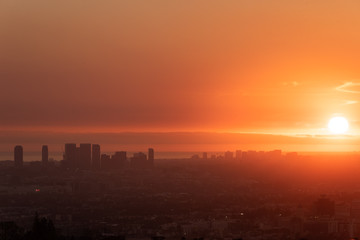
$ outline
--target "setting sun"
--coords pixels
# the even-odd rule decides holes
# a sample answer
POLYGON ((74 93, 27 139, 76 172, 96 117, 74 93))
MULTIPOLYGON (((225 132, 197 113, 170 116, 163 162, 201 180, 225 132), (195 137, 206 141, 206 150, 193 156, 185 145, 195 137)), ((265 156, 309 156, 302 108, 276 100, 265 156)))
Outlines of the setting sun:
POLYGON ((331 132, 335 134, 341 134, 347 132, 349 125, 347 119, 343 117, 334 117, 330 119, 328 124, 328 128, 330 131, 331 132))

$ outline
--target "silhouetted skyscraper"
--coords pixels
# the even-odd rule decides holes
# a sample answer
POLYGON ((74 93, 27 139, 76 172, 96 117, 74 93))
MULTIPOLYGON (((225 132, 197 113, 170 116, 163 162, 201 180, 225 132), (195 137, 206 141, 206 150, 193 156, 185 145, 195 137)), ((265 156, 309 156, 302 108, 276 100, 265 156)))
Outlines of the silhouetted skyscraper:
POLYGON ((14 159, 15 167, 20 168, 23 166, 23 147, 19 145, 17 145, 16 147, 15 145, 14 152, 14 159))
POLYGON ((69 143, 65 144, 65 146, 64 163, 65 167, 71 168, 75 168, 76 166, 76 144, 72 143, 69 143))
POLYGON ((100 150, 100 145, 96 144, 93 144, 92 147, 92 168, 98 170, 101 168, 101 164, 100 157, 101 157, 100 150))
POLYGON ((87 143, 84 143, 80 144, 80 158, 78 159, 79 163, 79 165, 78 165, 80 169, 90 169, 91 163, 91 144, 87 143))
POLYGON ((42 148, 42 164, 45 165, 48 163, 48 147, 47 145, 43 145, 42 148))
POLYGON ((203 158, 202 156, 203 160, 207 160, 207 152, 203 152, 203 158))
POLYGON ((146 154, 145 154, 141 152, 137 152, 139 153, 134 153, 133 157, 131 159, 131 166, 137 168, 147 168, 149 166, 146 154))
POLYGON ((111 169, 111 159, 110 155, 105 154, 101 154, 101 169, 111 169))
POLYGON ((119 152, 115 152, 115 153, 111 158, 111 164, 113 168, 121 168, 126 166, 127 164, 127 155, 126 151, 117 151, 119 152))
POLYGON ((148 151, 148 157, 149 165, 152 166, 154 165, 154 150, 153 148, 149 148, 148 151))

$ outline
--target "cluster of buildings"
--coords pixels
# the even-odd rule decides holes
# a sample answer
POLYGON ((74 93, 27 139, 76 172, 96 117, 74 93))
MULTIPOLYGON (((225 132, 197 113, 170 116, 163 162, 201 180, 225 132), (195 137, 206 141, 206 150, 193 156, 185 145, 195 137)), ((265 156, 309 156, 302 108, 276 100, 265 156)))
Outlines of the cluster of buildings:
MULTIPOLYGON (((150 168, 154 166, 154 149, 150 148, 149 147, 147 155, 141 152, 134 153, 132 157, 128 157, 126 151, 116 151, 113 155, 105 154, 101 154, 100 144, 80 143, 78 147, 75 143, 65 143, 65 150, 63 157, 62 166, 69 169, 93 170, 97 170, 101 169, 105 170, 114 169, 118 169, 131 166, 137 168, 150 168)), ((235 152, 227 151, 222 155, 215 155, 213 154, 209 156, 207 152, 203 152, 202 156, 197 153, 190 158, 194 160, 200 159, 207 160, 254 160, 267 158, 268 159, 278 159, 283 156, 281 150, 266 151, 248 151, 236 150, 235 152)), ((14 157, 15 167, 19 168, 23 166, 23 148, 20 144, 14 147, 14 157)), ((42 145, 42 157, 41 162, 43 166, 47 166, 49 163, 49 154, 47 145, 42 145)), ((296 158, 298 153, 294 152, 295 153, 288 153, 283 157, 290 158, 296 158)))
MULTIPOLYGON (((203 152, 201 157, 197 154, 194 155, 190 158, 195 159, 201 159, 206 160, 208 159, 215 160, 220 158, 224 160, 239 160, 244 159, 242 160, 251 159, 253 160, 267 158, 277 159, 281 157, 282 157, 282 150, 276 149, 278 150, 266 151, 255 151, 251 150, 247 151, 237 150, 234 152, 230 151, 226 151, 223 156, 218 156, 214 154, 213 154, 209 157, 207 152, 203 152)), ((290 158, 292 157, 296 157, 298 153, 294 152, 286 153, 286 157, 290 158)))
MULTIPOLYGON (((127 157, 127 151, 119 151, 112 155, 105 154, 101 154, 100 148, 99 144, 82 143, 78 146, 74 143, 65 143, 65 150, 62 163, 63 167, 70 169, 92 170, 109 169, 117 169, 130 166, 140 168, 149 168, 154 166, 154 149, 150 148, 148 150, 148 155, 141 152, 136 153, 130 158, 127 157)), ((14 147, 14 162, 16 168, 21 168, 23 165, 23 148, 20 144, 14 147)), ((47 165, 49 160, 48 155, 48 146, 44 145, 42 148, 42 158, 41 163, 45 166, 47 165)))

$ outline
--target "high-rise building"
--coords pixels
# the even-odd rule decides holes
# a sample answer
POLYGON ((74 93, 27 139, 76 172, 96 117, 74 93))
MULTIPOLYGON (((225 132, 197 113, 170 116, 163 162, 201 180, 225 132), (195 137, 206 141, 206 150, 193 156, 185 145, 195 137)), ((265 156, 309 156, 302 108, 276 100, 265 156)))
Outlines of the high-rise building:
POLYGON ((91 144, 89 143, 81 143, 80 146, 80 155, 78 161, 79 163, 78 167, 81 169, 90 169, 91 165, 91 144))
POLYGON ((148 151, 148 158, 149 164, 151 167, 154 166, 154 150, 153 148, 149 148, 148 151))
POLYGON ((48 147, 47 145, 43 145, 42 148, 42 164, 45 165, 48 163, 48 147))
POLYGON ((149 166, 146 154, 145 154, 141 152, 137 152, 139 153, 134 153, 133 157, 131 159, 131 166, 137 168, 147 168, 149 166))
POLYGON ((14 152, 14 159, 15 167, 20 168, 23 166, 23 147, 21 145, 17 145, 16 147, 15 145, 14 152))
POLYGON ((100 145, 96 144, 93 144, 92 147, 92 168, 96 170, 99 170, 101 167, 101 158, 100 149, 100 145))
POLYGON ((203 158, 202 156, 203 160, 207 160, 207 152, 203 152, 203 158))
POLYGON ((80 147, 76 147, 75 155, 75 159, 74 163, 73 168, 77 169, 81 168, 81 160, 80 160, 81 158, 80 147))
POLYGON ((126 151, 117 151, 119 152, 115 152, 111 159, 112 168, 114 168, 116 169, 125 167, 127 164, 127 155, 126 151))
POLYGON ((101 154, 101 169, 107 169, 105 170, 111 169, 111 159, 110 155, 105 154, 101 154))
POLYGON ((70 168, 75 168, 76 166, 76 144, 72 143, 66 143, 65 146, 64 162, 65 167, 70 168))

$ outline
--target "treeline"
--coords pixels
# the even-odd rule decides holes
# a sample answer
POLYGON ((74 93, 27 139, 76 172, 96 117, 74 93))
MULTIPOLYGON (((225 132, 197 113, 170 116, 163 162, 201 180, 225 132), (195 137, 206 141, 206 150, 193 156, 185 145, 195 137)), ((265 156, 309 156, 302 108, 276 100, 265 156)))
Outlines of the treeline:
MULTIPOLYGON (((16 222, 0 222, 0 240, 93 240, 93 238, 89 236, 82 236, 78 237, 70 236, 65 236, 57 232, 52 220, 45 218, 40 218, 36 213, 31 230, 27 231, 17 226, 16 222)), ((106 237, 100 239, 104 240, 122 240, 125 238, 121 236, 117 237, 106 237)))

